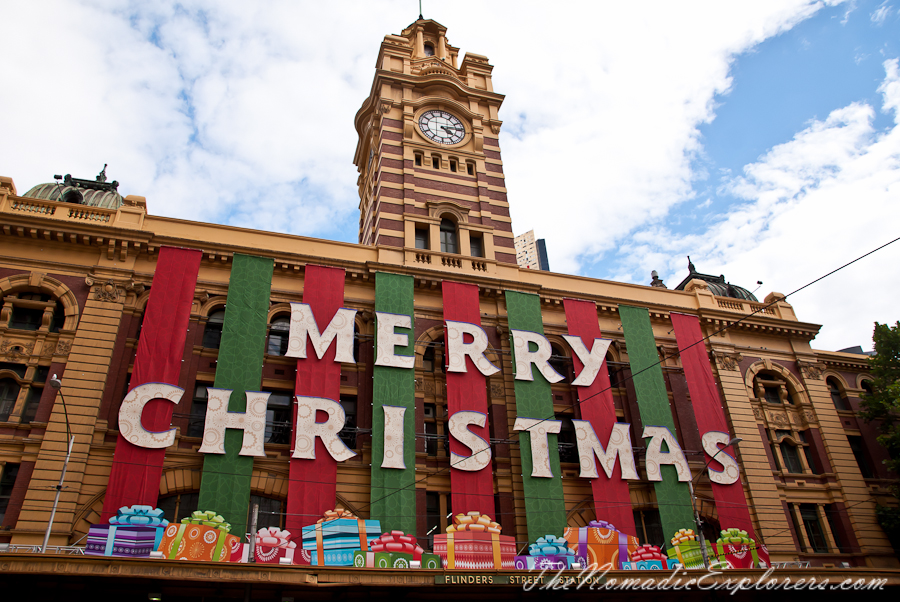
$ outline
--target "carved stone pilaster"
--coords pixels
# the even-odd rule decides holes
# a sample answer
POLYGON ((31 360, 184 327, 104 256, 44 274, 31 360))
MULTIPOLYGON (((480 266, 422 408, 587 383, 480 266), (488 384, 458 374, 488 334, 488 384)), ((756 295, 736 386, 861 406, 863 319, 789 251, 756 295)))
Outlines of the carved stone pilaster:
POLYGON ((823 371, 825 370, 825 365, 817 362, 809 362, 798 360, 797 364, 804 378, 812 380, 821 380, 823 371))
POLYGON ((716 350, 712 350, 711 353, 712 358, 717 364, 720 369, 727 371, 739 371, 739 364, 743 358, 740 353, 730 353, 716 350))

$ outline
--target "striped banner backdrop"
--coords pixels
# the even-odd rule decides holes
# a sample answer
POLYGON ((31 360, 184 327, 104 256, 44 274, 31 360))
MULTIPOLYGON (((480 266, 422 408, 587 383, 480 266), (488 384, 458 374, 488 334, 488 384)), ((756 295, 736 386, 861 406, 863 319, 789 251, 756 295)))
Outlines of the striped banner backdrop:
MULTIPOLYGON (((624 332, 629 360, 641 418, 645 427, 652 426, 666 427, 677 436, 655 340, 647 309, 619 304, 619 312, 624 332)), ((664 536, 666 543, 679 529, 688 528, 696 530, 692 507, 692 502, 688 483, 679 481, 675 466, 663 465, 661 469, 662 481, 654 481, 654 487, 664 536)))
MULTIPOLYGON (((274 263, 273 259, 239 254, 235 252, 229 283, 223 328, 214 383, 214 388, 232 390, 227 409, 231 412, 246 412, 246 391, 260 391, 270 295, 274 263)), ((225 454, 205 454, 198 506, 202 510, 214 510, 232 524, 232 533, 245 534, 254 457, 238 455, 242 446, 243 432, 235 429, 225 429, 225 454)))
MULTIPOLYGON (((145 313, 129 390, 143 384, 155 382, 178 386, 189 318, 202 254, 200 250, 166 247, 161 247, 145 313)), ((157 506, 160 481, 165 457, 165 449, 149 449, 133 445, 119 433, 100 521, 106 524, 121 506, 142 505, 157 506)), ((142 424, 150 431, 160 432, 170 429, 172 415, 176 406, 172 402, 154 401, 146 406, 142 415, 142 424)))
MULTIPOLYGON (((562 484, 557 434, 548 434, 548 449, 552 478, 532 477, 533 463, 532 459, 530 434, 524 431, 519 433, 519 439, 528 534, 530 542, 549 534, 561 536, 566 526, 566 512, 562 484)), ((532 365, 533 381, 515 380, 514 387, 516 400, 517 418, 554 419, 554 412, 551 385, 536 368, 532 365)), ((509 329, 528 331, 544 335, 539 296, 511 291, 505 292, 509 329)), ((515 366, 515 345, 513 345, 513 366, 515 366)))

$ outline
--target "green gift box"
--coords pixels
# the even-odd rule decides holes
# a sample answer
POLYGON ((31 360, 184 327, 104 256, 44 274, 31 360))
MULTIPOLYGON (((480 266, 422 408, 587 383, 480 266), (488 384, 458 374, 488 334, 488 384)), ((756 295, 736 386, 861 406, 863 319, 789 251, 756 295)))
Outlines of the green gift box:
POLYGON ((704 568, 703 556, 700 543, 696 541, 684 541, 670 548, 667 551, 668 558, 680 562, 685 569, 700 569, 704 568))
POLYGON ((413 554, 395 552, 374 552, 374 568, 410 568, 410 564, 413 559, 413 554))
POLYGON ((440 556, 435 554, 427 553, 423 553, 421 556, 421 568, 428 569, 442 569, 442 562, 440 556))

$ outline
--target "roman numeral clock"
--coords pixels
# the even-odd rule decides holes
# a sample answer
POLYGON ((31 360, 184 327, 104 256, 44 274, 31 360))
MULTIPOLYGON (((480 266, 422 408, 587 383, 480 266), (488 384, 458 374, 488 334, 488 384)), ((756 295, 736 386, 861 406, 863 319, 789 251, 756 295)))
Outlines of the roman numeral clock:
POLYGON ((461 142, 465 134, 465 130, 459 118, 448 112, 436 110, 430 110, 423 113, 418 120, 419 128, 423 135, 431 141, 439 144, 450 145, 461 142))

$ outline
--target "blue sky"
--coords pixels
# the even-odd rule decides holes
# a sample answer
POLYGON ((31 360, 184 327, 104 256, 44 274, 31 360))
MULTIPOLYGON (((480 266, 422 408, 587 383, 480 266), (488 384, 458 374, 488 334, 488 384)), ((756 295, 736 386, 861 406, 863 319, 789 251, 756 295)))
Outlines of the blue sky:
MULTIPOLYGON (((686 275, 688 253, 699 269, 753 289, 761 279, 760 299, 772 291, 786 293, 899 234, 896 203, 900 190, 900 72, 900 2, 815 0, 572 2, 564 6, 536 0, 459 0, 451 6, 425 0, 425 16, 445 24, 451 44, 491 59, 495 90, 503 94, 501 145, 515 234, 533 229, 546 240, 553 270, 646 285, 654 268, 671 287, 686 275)), ((20 194, 59 173, 92 178, 106 162, 122 193, 146 196, 152 214, 355 242, 358 221, 353 117, 370 90, 379 45, 385 34, 398 33, 417 17, 417 2, 406 0, 281 1, 193 0, 146 2, 135 0, 48 0, 4 7, 5 44, 18 51, 0 53, 0 69, 13 92, 0 96, 0 175, 13 177, 20 194)), ((827 350, 869 343, 872 321, 897 321, 895 267, 900 261, 900 243, 791 298, 800 320, 826 325, 813 345, 827 350)))

